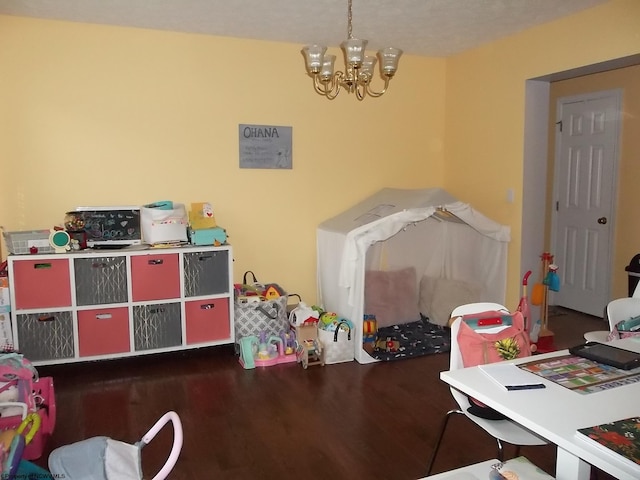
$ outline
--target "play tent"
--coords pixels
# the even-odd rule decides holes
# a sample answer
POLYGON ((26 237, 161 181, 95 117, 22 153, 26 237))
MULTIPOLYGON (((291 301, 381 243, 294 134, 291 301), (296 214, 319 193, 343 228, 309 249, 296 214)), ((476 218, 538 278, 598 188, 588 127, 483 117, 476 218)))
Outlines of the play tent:
POLYGON ((317 231, 317 270, 318 302, 325 310, 335 312, 355 323, 355 359, 362 364, 375 361, 362 347, 362 320, 365 313, 365 276, 372 271, 396 272, 403 269, 415 270, 415 301, 420 307, 420 312, 431 318, 430 306, 447 297, 450 301, 463 290, 474 291, 478 300, 504 303, 506 292, 507 249, 511 230, 486 217, 467 204, 461 202, 441 188, 419 189, 399 189, 385 188, 354 206, 319 225, 317 231), (433 288, 434 282, 443 288, 433 288))

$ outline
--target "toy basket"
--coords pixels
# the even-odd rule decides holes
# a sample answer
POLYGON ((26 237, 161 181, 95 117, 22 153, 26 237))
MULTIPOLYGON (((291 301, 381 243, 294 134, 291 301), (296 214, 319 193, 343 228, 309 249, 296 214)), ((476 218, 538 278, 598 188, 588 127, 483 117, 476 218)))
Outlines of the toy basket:
POLYGON ((322 328, 318 328, 318 337, 325 351, 325 364, 331 364, 353 361, 355 354, 355 334, 352 335, 352 328, 349 322, 343 320, 334 325, 332 330, 326 330, 322 328))
MULTIPOLYGON (((33 390, 35 401, 35 412, 39 415, 41 420, 39 428, 31 440, 25 447, 22 458, 26 460, 33 460, 41 457, 45 446, 51 435, 55 427, 56 413, 56 407, 53 382, 52 377, 43 377, 33 382, 33 390)), ((26 403, 24 406, 24 414, 11 416, 0 418, 0 430, 9 430, 18 428, 27 413, 26 403)))
POLYGON ((38 253, 54 253, 54 249, 49 242, 50 230, 42 230, 22 231, 8 232, 3 230, 3 234, 8 251, 12 254, 29 254, 32 247, 37 248, 38 253))
POLYGON ((246 271, 243 277, 243 283, 236 286, 234 293, 234 325, 236 346, 238 346, 241 338, 253 336, 259 336, 263 331, 268 336, 280 336, 281 333, 289 330, 289 323, 287 313, 288 295, 284 289, 275 283, 265 284, 259 283, 252 271, 246 271), (268 299, 261 295, 245 296, 247 290, 261 293, 269 288, 273 288, 278 291, 279 297, 268 299), (253 277, 253 282, 249 284, 248 279, 249 274, 253 277))

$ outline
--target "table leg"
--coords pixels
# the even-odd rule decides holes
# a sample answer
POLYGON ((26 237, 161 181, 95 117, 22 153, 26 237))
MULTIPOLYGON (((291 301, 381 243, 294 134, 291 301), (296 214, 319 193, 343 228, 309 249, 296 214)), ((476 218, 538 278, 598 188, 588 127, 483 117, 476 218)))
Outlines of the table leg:
POLYGON ((556 480, 590 480, 591 465, 572 454, 559 447, 557 448, 556 469, 556 480))

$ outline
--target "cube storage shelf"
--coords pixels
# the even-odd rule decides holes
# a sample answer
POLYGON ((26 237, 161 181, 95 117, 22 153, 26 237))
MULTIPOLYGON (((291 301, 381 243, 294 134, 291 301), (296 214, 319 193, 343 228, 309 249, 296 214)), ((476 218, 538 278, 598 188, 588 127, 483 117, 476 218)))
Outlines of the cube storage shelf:
POLYGON ((208 246, 140 250, 102 251, 87 250, 73 253, 36 255, 8 255, 12 309, 12 327, 15 348, 37 365, 56 364, 124 357, 234 343, 232 249, 229 245, 220 247, 208 246))

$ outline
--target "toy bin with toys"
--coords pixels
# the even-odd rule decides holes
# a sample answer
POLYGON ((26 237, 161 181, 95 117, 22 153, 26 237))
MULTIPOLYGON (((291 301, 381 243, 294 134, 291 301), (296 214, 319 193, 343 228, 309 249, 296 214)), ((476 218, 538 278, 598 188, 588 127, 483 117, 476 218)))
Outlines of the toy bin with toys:
MULTIPOLYGON (((11 457, 16 443, 13 439, 18 435, 23 435, 25 440, 21 457, 22 460, 33 460, 41 457, 47 442, 54 431, 56 418, 56 407, 53 381, 52 377, 33 378, 28 376, 33 370, 25 368, 19 368, 17 378, 4 382, 0 382, 0 456, 6 463, 11 457)), ((0 362, 0 369, 4 372, 1 378, 6 379, 10 378, 6 371, 14 367, 8 367, 6 362, 0 362)), ((17 354, 4 354, 3 357, 17 354)), ((16 356, 12 361, 20 357, 16 356)))

